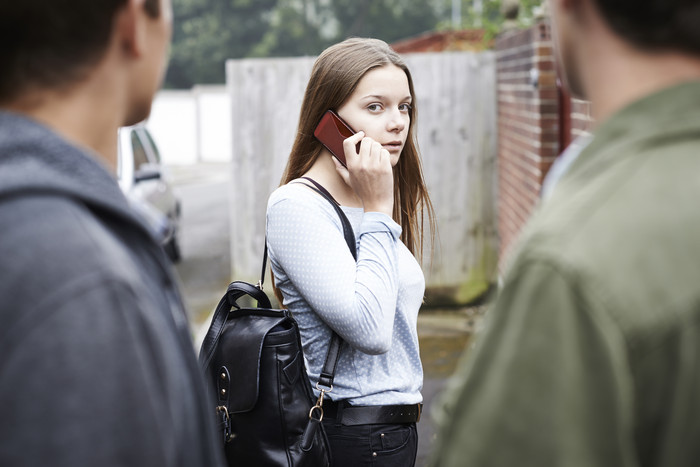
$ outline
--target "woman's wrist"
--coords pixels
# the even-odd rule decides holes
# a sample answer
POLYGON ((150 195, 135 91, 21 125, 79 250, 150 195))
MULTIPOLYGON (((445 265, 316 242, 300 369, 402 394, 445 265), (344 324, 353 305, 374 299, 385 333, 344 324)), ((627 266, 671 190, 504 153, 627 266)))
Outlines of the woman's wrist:
POLYGON ((392 217, 387 214, 374 211, 370 212, 365 212, 360 228, 360 236, 366 233, 387 232, 396 240, 400 237, 402 230, 401 226, 394 221, 392 217))
POLYGON ((376 212, 385 214, 391 217, 392 213, 392 206, 388 205, 385 203, 363 203, 364 212, 376 212))

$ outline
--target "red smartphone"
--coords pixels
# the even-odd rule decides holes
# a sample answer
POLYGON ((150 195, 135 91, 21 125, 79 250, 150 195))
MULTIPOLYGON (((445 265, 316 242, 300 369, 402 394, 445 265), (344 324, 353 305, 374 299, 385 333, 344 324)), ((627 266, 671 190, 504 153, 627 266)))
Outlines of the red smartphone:
MULTIPOLYGON (((314 136, 341 162, 343 166, 347 166, 343 147, 343 141, 354 134, 356 132, 346 123, 332 110, 327 110, 314 131, 314 136)), ((359 142, 357 146, 359 152, 359 142)))

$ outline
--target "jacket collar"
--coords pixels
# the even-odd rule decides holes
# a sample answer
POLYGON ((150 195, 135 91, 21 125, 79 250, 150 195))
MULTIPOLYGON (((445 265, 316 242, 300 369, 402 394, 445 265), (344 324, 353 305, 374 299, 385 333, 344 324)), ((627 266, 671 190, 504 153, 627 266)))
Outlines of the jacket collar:
MULTIPOLYGON (((698 123, 700 119, 700 81, 691 81, 669 87, 644 97, 628 105, 600 124, 594 132, 592 141, 584 148, 579 156, 571 165, 569 172, 587 176, 601 171, 608 165, 614 163, 623 154, 632 157, 635 152, 624 149, 638 146, 642 148, 658 138, 669 139, 679 139, 699 136, 698 123)), ((561 178, 569 178, 568 173, 561 178)))
POLYGON ((106 212, 132 224, 152 236, 148 227, 134 214, 114 177, 100 161, 98 156, 75 146, 47 127, 27 117, 10 112, 0 111, 0 198, 31 193, 46 193, 69 197, 79 200, 91 208, 106 212))

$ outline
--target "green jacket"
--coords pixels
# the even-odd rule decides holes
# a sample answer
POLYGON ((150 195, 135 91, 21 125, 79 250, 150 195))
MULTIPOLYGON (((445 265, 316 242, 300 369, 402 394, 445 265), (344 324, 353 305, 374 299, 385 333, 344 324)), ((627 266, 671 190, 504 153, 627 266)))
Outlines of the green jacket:
POLYGON ((700 466, 700 81, 669 88, 629 105, 599 127, 593 139, 569 168, 522 234, 519 249, 473 351, 466 356, 434 415, 440 427, 431 465, 440 466, 525 466, 610 467, 655 466, 700 466))

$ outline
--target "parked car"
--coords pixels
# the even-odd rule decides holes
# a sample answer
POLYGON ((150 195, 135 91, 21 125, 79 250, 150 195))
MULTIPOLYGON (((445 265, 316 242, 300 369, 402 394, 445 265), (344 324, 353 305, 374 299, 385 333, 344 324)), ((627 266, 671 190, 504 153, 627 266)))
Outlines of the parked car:
POLYGON ((118 140, 119 149, 118 166, 117 170, 119 184, 133 208, 142 215, 164 247, 166 252, 173 262, 180 261, 179 236, 178 238, 181 213, 180 203, 174 193, 163 166, 158 148, 150 133, 142 123, 133 126, 120 128, 118 140))

